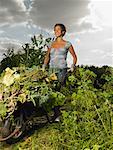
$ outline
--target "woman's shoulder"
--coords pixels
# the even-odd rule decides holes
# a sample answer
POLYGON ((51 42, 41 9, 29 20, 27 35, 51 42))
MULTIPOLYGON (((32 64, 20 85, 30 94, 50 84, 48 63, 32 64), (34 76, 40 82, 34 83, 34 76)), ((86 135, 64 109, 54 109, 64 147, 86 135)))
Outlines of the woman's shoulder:
POLYGON ((66 48, 69 48, 72 44, 70 41, 66 41, 66 48))
POLYGON ((54 41, 50 41, 47 45, 48 48, 52 48, 51 47, 54 41))

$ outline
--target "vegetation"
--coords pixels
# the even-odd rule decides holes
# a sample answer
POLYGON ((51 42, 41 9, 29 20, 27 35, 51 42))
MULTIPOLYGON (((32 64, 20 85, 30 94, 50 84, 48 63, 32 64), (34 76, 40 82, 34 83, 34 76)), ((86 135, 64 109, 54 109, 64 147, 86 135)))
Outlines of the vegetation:
POLYGON ((0 100, 0 114, 3 118, 8 110, 8 113, 12 112, 13 108, 8 106, 12 101, 8 102, 11 97, 15 106, 16 100, 22 101, 23 102, 27 100, 33 101, 35 105, 36 100, 40 104, 45 103, 49 111, 48 99, 52 99, 56 101, 50 105, 63 105, 61 118, 61 122, 57 124, 53 123, 54 124, 48 124, 44 127, 36 129, 33 134, 28 135, 19 142, 10 146, 5 144, 6 143, 1 143, 0 149, 17 150, 112 150, 113 148, 113 86, 113 67, 104 66, 100 68, 92 66, 77 66, 73 73, 68 73, 68 77, 66 83, 66 87, 61 88, 59 92, 55 87, 54 82, 57 77, 53 75, 51 76, 45 71, 41 71, 40 65, 32 66, 31 65, 29 69, 28 63, 24 63, 25 67, 12 68, 11 71, 8 67, 1 75, 0 82, 1 82, 0 93, 1 91, 0 100), (8 74, 9 80, 6 76, 7 72, 10 72, 10 77, 8 74), (7 80, 5 83, 5 76, 7 80), (41 90, 35 90, 39 88, 41 90), (12 98, 12 94, 14 97, 12 98), (17 95, 13 94, 16 93, 17 95))
POLYGON ((52 39, 52 38, 43 39, 45 38, 41 35, 40 35, 37 37, 35 36, 31 38, 31 43, 26 43, 26 44, 22 46, 22 50, 20 51, 16 54, 15 53, 13 47, 11 50, 10 48, 8 49, 6 54, 4 54, 5 58, 1 61, 0 66, 0 73, 8 67, 10 68, 15 67, 24 66, 28 67, 32 67, 33 65, 40 66, 42 65, 44 57, 46 51, 44 50, 46 50, 46 46, 51 43, 52 39))

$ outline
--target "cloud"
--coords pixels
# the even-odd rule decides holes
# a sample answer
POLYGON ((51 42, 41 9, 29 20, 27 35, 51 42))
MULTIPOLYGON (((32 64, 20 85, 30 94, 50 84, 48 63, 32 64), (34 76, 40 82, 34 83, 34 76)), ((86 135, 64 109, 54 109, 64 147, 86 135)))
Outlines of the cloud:
MULTIPOLYGON (((72 42, 76 52, 78 56, 78 64, 110 64, 112 59, 112 41, 113 43, 112 33, 111 14, 112 16, 111 10, 112 12, 111 5, 111 0, 107 1, 99 0, 101 1, 93 0, 0 0, 0 38, 0 53, 0 59, 6 48, 13 47, 17 48, 26 42, 30 42, 30 38, 32 35, 41 33, 45 36, 53 36, 53 28, 56 23, 62 23, 66 25, 67 29, 67 33, 64 38, 72 42)), ((69 59, 69 63, 70 63, 72 59, 69 59)))
POLYGON ((1 36, 2 38, 6 38, 6 37, 10 39, 15 39, 21 41, 23 44, 27 42, 30 42, 30 39, 29 34, 33 35, 41 33, 41 31, 38 27, 28 23, 29 22, 22 22, 18 24, 19 23, 17 23, 9 25, 5 25, 0 28, 1 29, 0 31, 3 31, 1 32, 1 36))
POLYGON ((90 33, 94 33, 100 31, 101 31, 107 28, 111 28, 112 26, 112 0, 107 1, 99 0, 101 1, 94 0, 90 0, 90 3, 88 3, 88 8, 90 13, 84 17, 80 18, 78 22, 77 21, 78 26, 76 26, 79 30, 78 29, 76 33, 80 34, 84 34, 90 32, 90 33))
POLYGON ((84 17, 85 18, 82 18, 81 22, 84 22, 92 24, 92 27, 97 30, 101 30, 106 27, 111 27, 112 25, 112 18, 111 20, 112 16, 112 0, 107 1, 99 0, 101 1, 91 0, 88 6, 89 10, 90 10, 90 14, 89 15, 84 17))
POLYGON ((2 30, 0 30, 0 35, 4 33, 4 31, 2 30))
POLYGON ((11 24, 14 25, 21 23, 26 22, 29 24, 35 25, 41 28, 42 28, 51 33, 53 32, 53 26, 57 23, 63 23, 66 25, 68 33, 76 33, 95 32, 96 30, 100 30, 102 29, 102 25, 106 23, 103 21, 107 19, 107 21, 105 22, 111 23, 111 18, 107 15, 111 16, 110 11, 106 11, 110 8, 111 12, 112 11, 111 6, 111 1, 106 2, 100 1, 99 2, 92 0, 41 0, 9 0, 11 1, 4 0, 0 0, 0 26, 7 25, 11 24))
POLYGON ((89 32, 81 34, 74 34, 72 38, 70 39, 73 41, 73 45, 75 48, 75 52, 77 53, 78 59, 78 64, 86 64, 91 65, 89 64, 94 64, 98 66, 103 65, 111 65, 113 64, 112 59, 113 50, 112 43, 112 28, 108 27, 107 28, 100 30, 99 30, 95 32, 89 32), (81 41, 78 43, 76 42, 76 38, 77 38, 81 41))
POLYGON ((27 10, 28 10, 29 12, 32 7, 31 4, 32 6, 33 1, 31 0, 24 0, 24 4, 27 10))
POLYGON ((3 54, 6 53, 9 48, 14 48, 15 52, 17 52, 21 50, 22 50, 22 42, 18 41, 19 40, 12 39, 5 37, 4 38, 0 38, 0 62, 3 58, 3 54))
POLYGON ((102 50, 100 49, 94 49, 90 51, 93 53, 104 54, 106 53, 102 50))
POLYGON ((68 34, 69 33, 74 33, 86 31, 92 29, 93 29, 92 22, 88 21, 90 22, 86 21, 88 20, 86 16, 90 16, 90 10, 91 12, 89 5, 92 2, 89 0, 61 0, 35 0, 9 0, 11 1, 4 0, 0 0, 0 26, 4 26, 4 25, 8 26, 9 24, 15 26, 20 23, 24 23, 25 22, 29 24, 35 25, 45 30, 45 32, 47 31, 50 33, 54 32, 53 31, 53 26, 57 23, 62 23, 66 25, 68 34))
POLYGON ((32 4, 32 8, 31 9, 30 14, 29 14, 34 24, 35 24, 41 27, 42 28, 49 29, 50 31, 54 29, 53 28, 54 24, 59 23, 64 23, 67 27, 68 32, 73 32, 81 30, 81 28, 89 28, 91 27, 91 24, 84 24, 83 27, 81 26, 80 28, 79 25, 77 23, 80 19, 81 18, 82 18, 89 14, 90 12, 88 8, 88 5, 90 1, 88 0, 83 1, 79 0, 34 0, 32 4))
POLYGON ((4 0, 0 0, 0 24, 3 23, 3 24, 6 23, 12 23, 19 22, 17 23, 25 21, 27 19, 26 8, 24 4, 23 0, 8 0, 10 1, 4 0))
POLYGON ((6 37, 7 38, 0 38, 0 52, 4 49, 14 48, 16 50, 20 49, 22 45, 22 42, 19 41, 14 39, 10 39, 6 37))

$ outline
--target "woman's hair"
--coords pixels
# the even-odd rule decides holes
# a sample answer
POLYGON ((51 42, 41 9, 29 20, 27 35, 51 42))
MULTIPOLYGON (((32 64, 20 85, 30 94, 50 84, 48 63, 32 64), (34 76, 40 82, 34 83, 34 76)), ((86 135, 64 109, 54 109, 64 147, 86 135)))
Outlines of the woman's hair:
POLYGON ((58 23, 56 25, 55 23, 54 29, 56 26, 60 26, 61 30, 65 32, 61 35, 64 36, 66 32, 66 28, 64 24, 58 23))

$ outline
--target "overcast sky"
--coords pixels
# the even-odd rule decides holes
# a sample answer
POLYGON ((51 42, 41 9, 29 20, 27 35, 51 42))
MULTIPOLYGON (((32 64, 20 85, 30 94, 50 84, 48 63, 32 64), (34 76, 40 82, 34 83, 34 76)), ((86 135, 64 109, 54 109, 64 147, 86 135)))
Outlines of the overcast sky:
MULTIPOLYGON (((84 64, 85 65, 92 65, 99 66, 106 65, 113 66, 113 49, 112 45, 113 41, 112 33, 113 35, 112 25, 113 21, 112 10, 113 4, 112 0, 0 0, 0 60, 2 60, 3 53, 6 52, 7 48, 12 47, 16 49, 20 48, 23 43, 30 42, 31 36, 40 34, 41 33, 46 37, 50 36, 54 36, 53 32, 53 28, 56 23, 63 23, 67 28, 67 32, 64 38, 65 39, 71 42, 73 46, 78 57, 78 65, 84 64)), ((68 54, 68 64, 70 65, 72 62, 71 56, 72 55, 68 54)))

